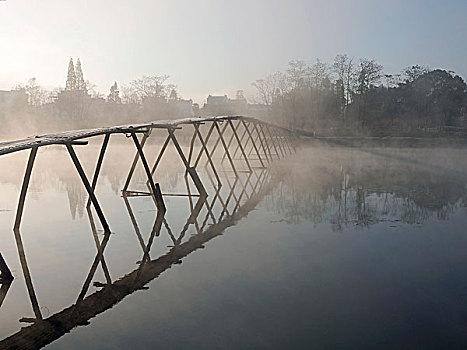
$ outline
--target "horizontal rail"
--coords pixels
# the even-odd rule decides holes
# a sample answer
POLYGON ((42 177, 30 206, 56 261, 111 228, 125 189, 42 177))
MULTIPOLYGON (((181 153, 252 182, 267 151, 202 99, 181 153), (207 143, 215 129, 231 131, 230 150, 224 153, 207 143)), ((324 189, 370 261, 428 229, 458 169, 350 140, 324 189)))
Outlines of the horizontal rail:
POLYGON ((51 145, 60 145, 68 143, 73 143, 78 140, 102 135, 115 134, 128 134, 138 132, 146 132, 152 129, 173 129, 182 127, 184 125, 192 125, 207 122, 219 122, 237 120, 244 120, 248 122, 270 126, 292 134, 293 132, 288 129, 284 128, 253 118, 241 116, 218 116, 216 117, 187 118, 172 120, 159 120, 146 123, 106 127, 90 129, 68 131, 51 134, 40 135, 18 140, 4 142, 0 142, 0 156, 3 155, 33 148, 51 145))

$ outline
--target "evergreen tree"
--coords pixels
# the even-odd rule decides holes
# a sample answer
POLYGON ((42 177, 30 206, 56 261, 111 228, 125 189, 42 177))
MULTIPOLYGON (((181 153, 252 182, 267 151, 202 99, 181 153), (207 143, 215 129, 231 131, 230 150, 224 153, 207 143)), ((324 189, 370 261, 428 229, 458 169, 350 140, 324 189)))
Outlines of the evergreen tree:
POLYGON ((64 89, 71 91, 76 89, 76 77, 74 67, 73 60, 74 59, 70 58, 68 69, 66 85, 66 88, 64 89))
POLYGON ((110 93, 107 98, 107 101, 113 103, 121 103, 121 99, 119 95, 119 90, 117 84, 117 82, 114 82, 110 89, 110 93))
POLYGON ((76 76, 75 89, 78 90, 86 92, 86 84, 84 80, 80 59, 78 57, 76 64, 76 76))

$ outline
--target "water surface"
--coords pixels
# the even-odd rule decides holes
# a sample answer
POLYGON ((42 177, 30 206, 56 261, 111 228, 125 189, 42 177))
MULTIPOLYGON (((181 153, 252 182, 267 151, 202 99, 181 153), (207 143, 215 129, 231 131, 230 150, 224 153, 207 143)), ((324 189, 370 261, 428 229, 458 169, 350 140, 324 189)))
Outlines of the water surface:
MULTIPOLYGON (((175 263, 158 264, 162 271, 143 287, 130 291, 119 301, 89 319, 89 324, 78 325, 48 345, 50 349, 176 348, 355 349, 414 349, 465 348, 467 344, 467 293, 466 178, 467 162, 464 148, 348 148, 306 143, 296 155, 250 174, 242 172, 237 180, 226 163, 220 176, 224 185, 216 196, 216 180, 209 168, 199 172, 205 184, 209 184, 207 202, 198 213, 195 209, 199 197, 165 196, 167 211, 159 237, 155 236, 147 259, 153 262, 184 242, 189 252, 175 263), (219 230, 203 236, 211 226, 219 230), (192 242, 199 237, 206 240, 198 245, 192 242), (234 218, 224 228, 219 224, 234 218)), ((99 262, 88 289, 82 290, 104 236, 94 211, 86 211, 86 193, 64 149, 54 146, 40 151, 28 195, 20 233, 29 271, 24 274, 12 228, 27 153, 0 158, 0 251, 16 277, 5 294, 0 310, 0 340, 15 334, 30 323, 18 322, 23 318, 34 318, 37 311, 46 319, 73 305, 80 305, 80 293, 88 301, 109 279, 113 282, 138 269, 145 260, 144 250, 157 218, 157 210, 151 197, 122 198, 120 192, 134 152, 120 140, 111 144, 96 192, 113 231, 104 250, 105 265, 99 262), (30 276, 37 302, 35 307, 25 280, 30 276)), ((164 193, 195 193, 194 186, 185 180, 183 169, 172 153, 155 176, 164 193)), ((99 144, 78 151, 88 173, 92 172, 99 144)), ((140 168, 132 184, 132 189, 145 190, 145 180, 140 168)), ((101 306, 109 300, 95 298, 101 306)))

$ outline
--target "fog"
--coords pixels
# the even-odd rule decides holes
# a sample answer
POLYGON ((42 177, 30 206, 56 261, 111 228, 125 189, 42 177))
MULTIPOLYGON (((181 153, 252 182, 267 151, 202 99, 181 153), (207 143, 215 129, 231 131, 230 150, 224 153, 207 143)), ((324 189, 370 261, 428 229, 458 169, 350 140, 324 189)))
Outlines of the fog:
POLYGON ((441 3, 307 0, 281 1, 113 1, 83 2, 0 0, 0 349, 339 349, 463 349, 467 347, 466 317, 467 255, 467 89, 466 2, 452 0, 441 3))
MULTIPOLYGON (((185 221, 193 211, 196 198, 171 197, 170 193, 187 192, 183 166, 173 146, 169 147, 154 177, 162 189, 167 210, 160 234, 154 238, 147 267, 138 268, 158 211, 150 197, 121 197, 121 191, 135 152, 134 145, 124 136, 114 135, 109 144, 96 191, 112 230, 105 252, 105 264, 95 270, 82 303, 77 303, 76 298, 82 289, 98 243, 106 238, 95 215, 86 210, 87 194, 64 146, 43 147, 38 153, 27 198, 20 232, 30 274, 41 315, 72 329, 70 334, 56 333, 52 347, 103 346, 102 334, 131 334, 135 346, 170 343, 182 347, 243 346, 266 343, 270 347, 290 341, 288 333, 293 331, 296 348, 311 343, 333 347, 338 342, 357 343, 352 335, 370 327, 373 331, 359 337, 365 342, 375 342, 384 348, 387 344, 381 338, 413 340, 403 331, 408 327, 434 344, 444 344, 443 338, 429 338, 423 326, 410 323, 409 314, 425 315, 427 323, 447 331, 457 326, 455 317, 440 325, 438 311, 428 313, 421 304, 415 312, 412 305, 422 298, 432 300, 449 299, 448 312, 456 312, 459 306, 450 292, 463 287, 456 273, 446 288, 436 285, 438 278, 446 278, 445 271, 465 258, 464 224, 467 199, 465 174, 467 169, 463 147, 349 147, 323 141, 302 140, 295 153, 251 174, 240 172, 237 181, 227 162, 221 163, 221 152, 214 158, 223 185, 219 193, 210 167, 197 170, 208 192, 209 206, 203 206, 192 220, 185 221), (141 326, 150 321, 162 326, 178 326, 178 333, 157 331, 157 338, 141 326), (204 335, 196 324, 206 324, 206 318, 216 318, 216 324, 209 326, 220 338, 204 335), (352 328, 329 315, 343 313, 358 323, 352 328), (134 285, 131 281, 140 273, 153 282, 134 285), (387 312, 388 303, 396 305, 397 312, 381 319, 379 314, 387 312), (118 283, 123 284, 129 296, 114 298, 119 295, 118 283), (216 231, 231 218, 236 220, 230 228, 216 231), (273 308, 277 322, 272 322, 266 308, 273 308), (104 288, 107 270, 114 283, 104 288), (307 327, 319 321, 320 326, 310 333, 307 327), (398 299, 401 289, 408 293, 407 300, 398 299), (375 290, 375 283, 383 284, 385 293, 375 290), (255 315, 250 322, 244 322, 245 313, 255 315), (414 279, 423 289, 407 286, 414 279), (348 309, 348 303, 355 298, 355 309, 348 309), (232 338, 232 332, 243 335, 242 340, 232 338), (74 328, 89 321, 90 326, 74 328), (310 273, 312 278, 304 278, 302 273, 310 273), (144 287, 145 293, 135 291, 144 287)), ((5 344, 30 337, 20 330, 17 320, 30 317, 32 309, 23 279, 24 272, 18 259, 11 231, 27 156, 25 152, 2 156, 0 215, 2 253, 15 277, 1 307, 2 337, 5 344)), ((95 138, 88 146, 74 146, 88 177, 92 173, 101 145, 101 138, 95 138)), ((153 134, 145 147, 149 163, 153 163, 163 143, 163 132, 153 134)), ((140 163, 129 189, 144 191, 147 187, 143 169, 140 163)), ((114 335, 110 343, 114 347, 125 347, 129 342, 123 337, 114 335)), ((36 323, 29 331, 44 333, 50 323, 36 323)), ((180 136, 181 146, 187 154, 191 138, 180 136)), ((52 338, 43 335, 39 344, 49 343, 52 338)), ((246 165, 236 160, 238 171, 246 165)), ((432 301, 428 304, 437 308, 439 303, 432 301)))

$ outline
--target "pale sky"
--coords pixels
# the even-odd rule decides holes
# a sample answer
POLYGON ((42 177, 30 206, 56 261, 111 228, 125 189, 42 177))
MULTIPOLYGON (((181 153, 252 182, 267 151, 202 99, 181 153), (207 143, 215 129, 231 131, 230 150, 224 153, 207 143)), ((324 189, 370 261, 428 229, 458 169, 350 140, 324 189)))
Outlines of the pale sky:
POLYGON ((271 0, 203 1, 91 0, 0 0, 0 89, 8 89, 35 76, 41 84, 48 88, 64 86, 69 57, 81 59, 85 78, 96 84, 99 91, 106 94, 115 80, 122 86, 143 75, 170 75, 170 82, 176 84, 182 96, 203 103, 208 94, 227 94, 233 96, 237 89, 244 89, 248 98, 254 93, 251 82, 277 70, 284 70, 291 59, 301 59, 311 64, 318 58, 331 63, 336 54, 346 53, 350 56, 374 59, 385 67, 385 72, 394 73, 409 65, 418 64, 455 71, 465 79, 467 75, 467 0, 388 0, 384 1, 374 0, 295 0, 283 1, 271 0))

